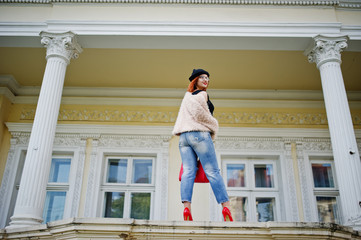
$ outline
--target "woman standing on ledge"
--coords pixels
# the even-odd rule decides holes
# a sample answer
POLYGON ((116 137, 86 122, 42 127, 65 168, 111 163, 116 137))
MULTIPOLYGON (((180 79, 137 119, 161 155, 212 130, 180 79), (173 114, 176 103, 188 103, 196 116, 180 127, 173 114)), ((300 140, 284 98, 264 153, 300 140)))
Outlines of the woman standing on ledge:
POLYGON ((179 146, 183 167, 183 174, 181 180, 181 199, 184 206, 184 210, 183 214, 184 220, 192 221, 191 206, 194 182, 197 170, 197 156, 203 167, 217 201, 223 208, 222 213, 225 221, 233 221, 229 208, 230 205, 228 196, 224 182, 219 170, 213 141, 215 139, 218 129, 218 122, 213 116, 214 107, 210 100, 206 91, 209 84, 209 73, 202 69, 194 69, 189 79, 191 81, 182 102, 173 131, 173 135, 180 135, 179 146))

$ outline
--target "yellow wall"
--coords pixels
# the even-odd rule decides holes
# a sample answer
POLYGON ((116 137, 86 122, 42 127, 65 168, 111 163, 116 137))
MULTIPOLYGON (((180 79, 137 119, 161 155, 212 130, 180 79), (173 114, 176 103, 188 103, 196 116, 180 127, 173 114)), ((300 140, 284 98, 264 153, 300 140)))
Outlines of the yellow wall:
POLYGON ((6 125, 5 127, 5 122, 7 121, 11 107, 11 102, 4 96, 0 96, 0 148, 0 182, 2 179, 5 168, 8 152, 8 151, 10 147, 10 134, 7 129, 6 125))

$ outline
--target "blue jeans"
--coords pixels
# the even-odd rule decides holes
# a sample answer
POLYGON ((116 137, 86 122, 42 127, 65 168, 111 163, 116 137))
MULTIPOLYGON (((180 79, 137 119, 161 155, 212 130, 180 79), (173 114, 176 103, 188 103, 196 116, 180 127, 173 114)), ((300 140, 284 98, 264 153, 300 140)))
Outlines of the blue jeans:
POLYGON ((191 202, 192 198, 194 182, 197 170, 197 155, 201 162, 207 177, 211 185, 213 192, 218 203, 223 203, 229 201, 229 200, 225 185, 218 166, 214 145, 209 132, 203 132, 196 131, 192 132, 185 132, 180 135, 179 146, 181 156, 183 165, 183 174, 181 180, 181 198, 182 202, 191 202))

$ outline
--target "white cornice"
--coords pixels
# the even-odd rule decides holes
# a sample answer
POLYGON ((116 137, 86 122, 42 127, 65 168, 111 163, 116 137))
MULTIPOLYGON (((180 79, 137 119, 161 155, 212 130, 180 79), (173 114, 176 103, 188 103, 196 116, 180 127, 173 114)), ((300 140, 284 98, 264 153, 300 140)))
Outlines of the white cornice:
POLYGON ((275 37, 279 36, 286 37, 311 37, 317 34, 339 34, 342 23, 249 23, 227 22, 172 22, 160 21, 162 22, 146 21, 102 22, 96 21, 69 21, 51 20, 44 22, 0 22, 0 36, 39 36, 39 32, 43 31, 54 32, 65 32, 70 30, 79 36, 86 35, 84 36, 92 35, 96 36, 105 35, 112 36, 116 35, 121 36, 121 35, 162 36, 248 36, 275 37))
POLYGON ((0 75, 0 86, 2 86, 6 87, 15 95, 17 95, 19 90, 19 89, 23 88, 22 87, 16 80, 12 75, 0 75))
POLYGON ((15 102, 15 97, 13 93, 6 87, 0 87, 0 95, 2 95, 6 97, 13 103, 15 102))
POLYGON ((340 36, 341 35, 353 36, 352 37, 352 39, 355 40, 361 40, 361 25, 357 26, 353 25, 343 25, 341 28, 340 36))
POLYGON ((338 6, 337 4, 338 8, 352 8, 357 9, 361 8, 361 1, 357 0, 341 0, 340 2, 339 0, 338 6))
POLYGON ((250 23, 228 22, 168 22, 164 21, 160 22, 149 21, 105 22, 87 22, 47 21, 48 31, 63 31, 66 29, 70 29, 80 35, 87 35, 97 33, 104 35, 137 35, 160 36, 260 36, 264 37, 268 36, 275 37, 275 36, 300 37, 311 36, 316 33, 321 35, 320 31, 327 33, 333 33, 338 34, 342 23, 250 23))
POLYGON ((0 3, 18 3, 45 4, 68 3, 77 4, 81 3, 90 4, 88 3, 109 4, 120 3, 133 4, 131 3, 140 4, 202 4, 225 5, 269 5, 302 6, 338 6, 346 8, 359 8, 361 4, 359 1, 355 1, 350 0, 346 1, 333 0, 307 0, 303 1, 293 0, 0 0, 0 3))
MULTIPOLYGON (((98 125, 76 124, 58 124, 56 130, 56 134, 75 134, 112 135, 122 134, 127 135, 143 135, 170 136, 173 128, 172 126, 143 126, 121 125, 98 125)), ((296 138, 303 137, 324 137, 329 138, 329 129, 293 128, 243 128, 221 127, 219 131, 218 137, 287 137, 285 138, 292 137, 296 138)), ((6 125, 11 133, 21 132, 28 133, 32 130, 32 123, 15 123, 7 122, 6 125)), ((361 129, 355 129, 355 134, 357 138, 361 138, 361 129)))

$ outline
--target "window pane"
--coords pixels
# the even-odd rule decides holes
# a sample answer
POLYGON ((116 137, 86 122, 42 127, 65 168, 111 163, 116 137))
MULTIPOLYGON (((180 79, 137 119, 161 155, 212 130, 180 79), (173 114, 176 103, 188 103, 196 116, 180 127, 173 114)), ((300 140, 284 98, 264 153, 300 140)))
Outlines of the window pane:
POLYGON ((245 187, 245 164, 227 164, 227 186, 230 187, 245 187))
POLYGON ((48 182, 68 183, 69 175, 71 160, 70 158, 66 158, 62 159, 58 158, 53 158, 52 161, 49 178, 48 182))
POLYGON ((146 183, 151 184, 152 182, 152 160, 142 160, 138 159, 140 160, 134 160, 133 163, 133 172, 132 183, 146 183))
POLYGON ((126 183, 127 165, 127 159, 109 159, 108 162, 108 173, 107 182, 112 183, 126 183))
POLYGON ((151 197, 151 193, 132 193, 131 196, 131 216, 129 217, 136 219, 150 219, 150 209, 151 197))
POLYGON ((317 205, 319 220, 320 222, 333 223, 338 223, 338 214, 337 208, 336 197, 318 197, 320 196, 316 197, 317 205))
POLYGON ((257 217, 258 221, 261 222, 274 221, 274 198, 258 198, 256 199, 257 217))
POLYGON ((256 187, 269 188, 273 188, 274 186, 273 166, 272 164, 258 164, 254 166, 255 175, 255 179, 256 187))
POLYGON ((105 212, 104 217, 115 218, 123 218, 124 203, 124 199, 125 193, 123 192, 106 192, 105 195, 105 212))
POLYGON ((46 195, 46 197, 43 214, 43 219, 44 223, 62 219, 64 210, 66 196, 66 192, 60 192, 48 191, 46 195))
POLYGON ((230 210, 235 221, 246 222, 247 218, 247 214, 246 210, 247 206, 247 198, 245 197, 241 197, 231 196, 230 199, 230 210))
POLYGON ((334 182, 333 178, 331 165, 330 163, 324 164, 314 164, 316 163, 312 164, 313 177, 314 181, 314 185, 317 189, 317 187, 330 188, 334 188, 334 182))

